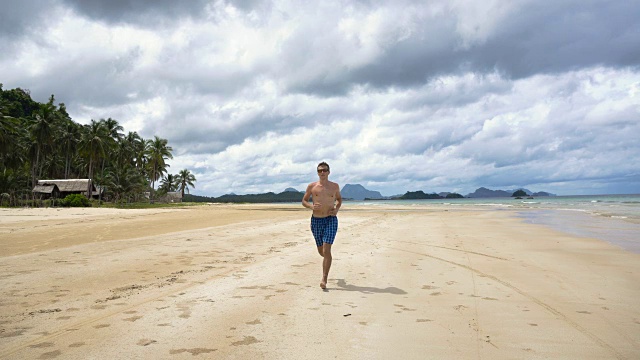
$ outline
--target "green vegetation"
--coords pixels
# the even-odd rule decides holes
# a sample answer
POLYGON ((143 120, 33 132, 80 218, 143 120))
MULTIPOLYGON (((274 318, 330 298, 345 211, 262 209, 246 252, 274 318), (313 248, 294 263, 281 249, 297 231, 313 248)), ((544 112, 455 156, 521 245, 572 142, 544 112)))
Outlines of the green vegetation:
POLYGON ((448 194, 447 194, 445 198, 449 199, 456 198, 464 198, 464 196, 460 194, 456 193, 450 193, 448 194))
POLYGON ((155 183, 160 180, 160 192, 179 191, 184 195, 184 191, 194 186, 195 176, 185 169, 175 175, 169 174, 167 160, 173 158, 173 149, 166 140, 156 136, 152 139, 144 139, 135 132, 124 134, 124 130, 117 120, 110 118, 91 121, 85 125, 74 122, 68 114, 64 103, 55 104, 55 99, 52 94, 47 103, 39 103, 31 99, 29 91, 18 88, 4 91, 0 83, 0 205, 17 206, 25 204, 40 206, 54 202, 35 201, 32 190, 40 179, 68 179, 91 178, 96 186, 105 190, 100 192, 98 204, 102 204, 102 195, 106 200, 122 204, 146 201, 146 191, 150 194, 149 203, 157 197, 155 183))
POLYGON ((187 194, 183 197, 185 201, 195 202, 242 203, 268 203, 291 202, 301 202, 303 195, 302 193, 288 191, 277 194, 271 192, 260 194, 236 195, 223 195, 219 197, 208 197, 192 195, 187 194))
POLYGON ((60 205, 64 206, 65 207, 90 207, 91 205, 90 201, 89 200, 86 196, 79 194, 70 194, 60 201, 60 205))

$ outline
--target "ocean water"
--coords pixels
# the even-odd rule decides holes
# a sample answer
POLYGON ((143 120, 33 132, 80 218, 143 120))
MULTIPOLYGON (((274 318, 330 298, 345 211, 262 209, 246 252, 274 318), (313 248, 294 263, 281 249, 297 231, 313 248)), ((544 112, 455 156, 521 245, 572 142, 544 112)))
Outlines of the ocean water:
POLYGON ((489 208, 500 210, 514 210, 525 222, 538 224, 551 227, 557 230, 584 237, 588 237, 603 240, 629 251, 640 253, 640 194, 625 195, 568 196, 538 197, 532 199, 496 198, 403 200, 361 201, 349 203, 365 206, 371 206, 390 205, 409 208, 416 207, 445 208, 458 209, 489 208))

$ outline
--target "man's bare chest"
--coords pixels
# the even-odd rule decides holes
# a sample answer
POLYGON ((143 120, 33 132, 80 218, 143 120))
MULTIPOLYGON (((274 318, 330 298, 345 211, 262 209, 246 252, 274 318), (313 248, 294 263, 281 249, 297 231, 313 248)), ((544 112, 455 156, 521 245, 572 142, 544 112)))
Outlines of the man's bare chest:
POLYGON ((312 191, 313 196, 317 198, 331 198, 335 197, 335 191, 336 190, 331 187, 328 186, 316 185, 312 191))

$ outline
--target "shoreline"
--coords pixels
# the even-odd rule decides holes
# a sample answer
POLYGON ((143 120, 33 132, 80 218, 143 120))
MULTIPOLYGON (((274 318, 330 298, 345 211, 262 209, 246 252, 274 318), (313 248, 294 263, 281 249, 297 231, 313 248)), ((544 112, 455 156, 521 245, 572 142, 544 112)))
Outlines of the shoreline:
POLYGON ((640 254, 640 224, 609 217, 603 217, 581 212, 546 209, 530 210, 518 211, 518 217, 522 218, 526 223, 542 225, 569 234, 580 237, 593 238, 606 242, 627 251, 640 254))
POLYGON ((596 239, 573 236, 538 224, 528 224, 512 210, 419 208, 412 209, 351 207, 340 210, 340 228, 333 249, 333 263, 326 292, 318 288, 322 265, 309 230, 310 212, 298 205, 253 204, 249 205, 220 205, 147 212, 132 211, 77 214, 52 211, 47 217, 25 216, 20 221, 0 222, 0 355, 7 359, 38 358, 154 358, 191 359, 196 355, 220 358, 409 358, 606 358, 633 359, 640 355, 640 256, 596 239))

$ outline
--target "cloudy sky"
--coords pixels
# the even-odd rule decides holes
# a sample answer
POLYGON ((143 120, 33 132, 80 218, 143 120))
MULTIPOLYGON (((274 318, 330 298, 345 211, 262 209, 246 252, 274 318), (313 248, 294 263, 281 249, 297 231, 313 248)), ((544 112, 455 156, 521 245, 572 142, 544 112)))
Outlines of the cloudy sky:
POLYGON ((227 193, 281 192, 289 186, 302 190, 314 179, 317 162, 327 161, 332 167, 331 179, 341 184, 357 183, 388 196, 421 189, 426 192, 455 191, 466 195, 481 186, 496 189, 526 188, 560 194, 640 193, 640 1, 553 0, 477 1, 443 0, 421 1, 260 1, 86 0, 16 1, 0 0, 0 81, 5 89, 28 88, 36 101, 45 102, 51 94, 66 105, 74 121, 87 124, 91 119, 114 118, 128 131, 136 131, 146 139, 156 135, 168 139, 176 157, 169 161, 171 174, 187 167, 197 178, 195 195, 218 196, 227 193))

